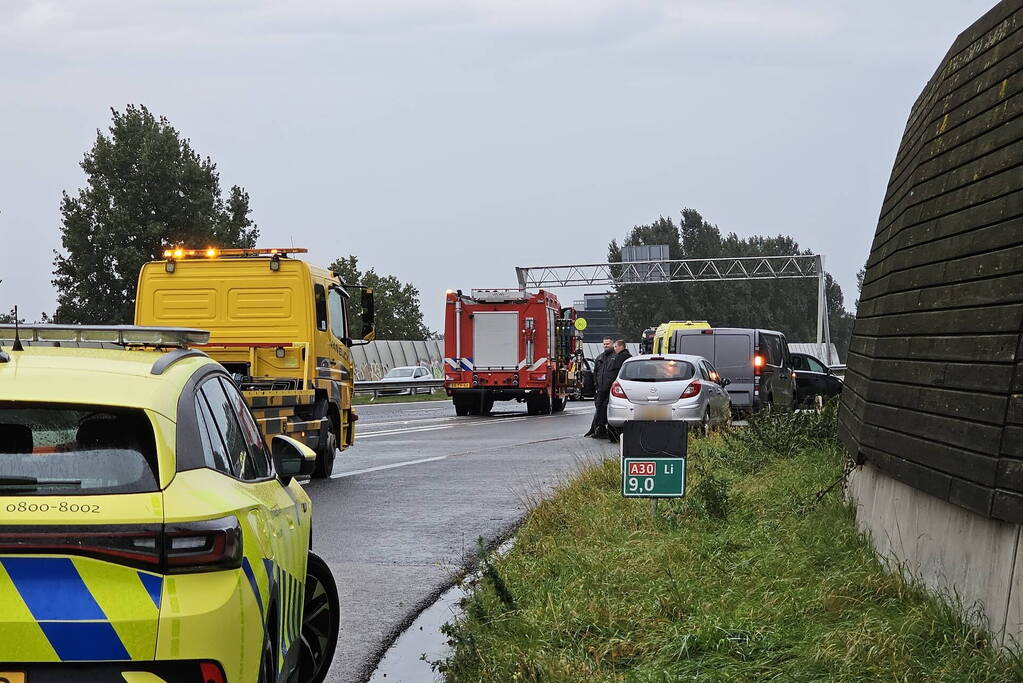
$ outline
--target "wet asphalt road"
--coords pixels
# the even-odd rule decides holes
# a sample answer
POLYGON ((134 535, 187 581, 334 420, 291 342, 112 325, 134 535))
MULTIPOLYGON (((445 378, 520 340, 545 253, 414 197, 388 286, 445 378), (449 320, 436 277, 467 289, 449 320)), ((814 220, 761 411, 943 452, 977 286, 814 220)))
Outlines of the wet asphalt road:
POLYGON ((580 463, 617 452, 610 444, 579 437, 589 426, 593 402, 570 403, 563 414, 528 417, 523 404, 497 403, 493 416, 456 418, 450 401, 360 406, 356 445, 338 456, 331 480, 311 482, 306 487, 314 502, 313 548, 332 566, 342 601, 341 634, 328 682, 366 680, 385 649, 410 621, 436 598, 478 552, 480 536, 488 545, 506 536, 527 510, 526 501, 545 494, 576 471, 580 463))

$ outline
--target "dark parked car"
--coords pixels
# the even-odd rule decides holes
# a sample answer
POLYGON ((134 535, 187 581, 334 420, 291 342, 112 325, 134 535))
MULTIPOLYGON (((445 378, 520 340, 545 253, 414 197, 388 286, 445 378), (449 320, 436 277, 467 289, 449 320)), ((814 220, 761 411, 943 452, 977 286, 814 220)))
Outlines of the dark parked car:
POLYGON ((733 410, 737 412, 757 411, 763 408, 790 409, 796 405, 796 389, 786 338, 781 332, 763 329, 739 328, 677 329, 670 339, 668 352, 701 356, 709 360, 722 377, 730 381, 727 390, 733 410))
POLYGON ((790 357, 796 376, 797 403, 802 404, 812 403, 815 396, 820 395, 825 401, 832 397, 840 395, 844 383, 833 371, 817 358, 809 354, 797 353, 791 353, 790 357))

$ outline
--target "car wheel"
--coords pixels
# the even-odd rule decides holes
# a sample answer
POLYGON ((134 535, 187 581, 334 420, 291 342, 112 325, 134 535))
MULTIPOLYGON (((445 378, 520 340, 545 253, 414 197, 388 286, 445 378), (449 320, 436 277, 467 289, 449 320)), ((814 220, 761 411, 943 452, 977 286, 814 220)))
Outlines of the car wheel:
POLYGON ((339 630, 340 607, 336 585, 329 567, 319 556, 310 552, 307 566, 298 671, 300 683, 322 683, 331 665, 337 642, 339 630))
POLYGON ((705 411, 699 425, 699 435, 702 439, 708 437, 710 433, 710 424, 711 420, 709 406, 705 411))

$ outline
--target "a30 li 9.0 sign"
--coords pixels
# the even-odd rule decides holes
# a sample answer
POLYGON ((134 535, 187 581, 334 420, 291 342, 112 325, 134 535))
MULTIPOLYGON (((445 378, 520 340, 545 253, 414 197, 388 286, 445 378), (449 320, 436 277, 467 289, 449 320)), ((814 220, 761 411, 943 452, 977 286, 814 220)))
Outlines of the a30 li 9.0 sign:
POLYGON ((685 458, 679 457, 669 458, 624 458, 622 472, 622 492, 624 497, 655 498, 683 497, 685 493, 685 458))

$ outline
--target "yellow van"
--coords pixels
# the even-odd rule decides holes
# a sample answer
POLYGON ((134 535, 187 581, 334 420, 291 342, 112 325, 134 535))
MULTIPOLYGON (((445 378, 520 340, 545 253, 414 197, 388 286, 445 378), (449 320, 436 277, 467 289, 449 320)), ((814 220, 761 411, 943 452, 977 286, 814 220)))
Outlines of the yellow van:
POLYGON ((329 477, 337 449, 345 449, 353 443, 356 417, 352 407, 354 372, 350 346, 373 339, 371 290, 363 289, 364 330, 361 340, 351 338, 347 313, 348 291, 337 275, 291 256, 307 249, 178 249, 166 250, 164 260, 146 263, 139 274, 135 318, 135 325, 197 328, 210 331, 210 341, 202 349, 232 374, 268 441, 276 434, 290 435, 317 451, 317 466, 312 476, 329 477))
POLYGON ((653 346, 652 353, 675 353, 672 340, 674 333, 679 330, 694 329, 709 329, 711 326, 708 321, 699 321, 688 320, 684 321, 671 321, 660 324, 656 329, 654 333, 653 346))

